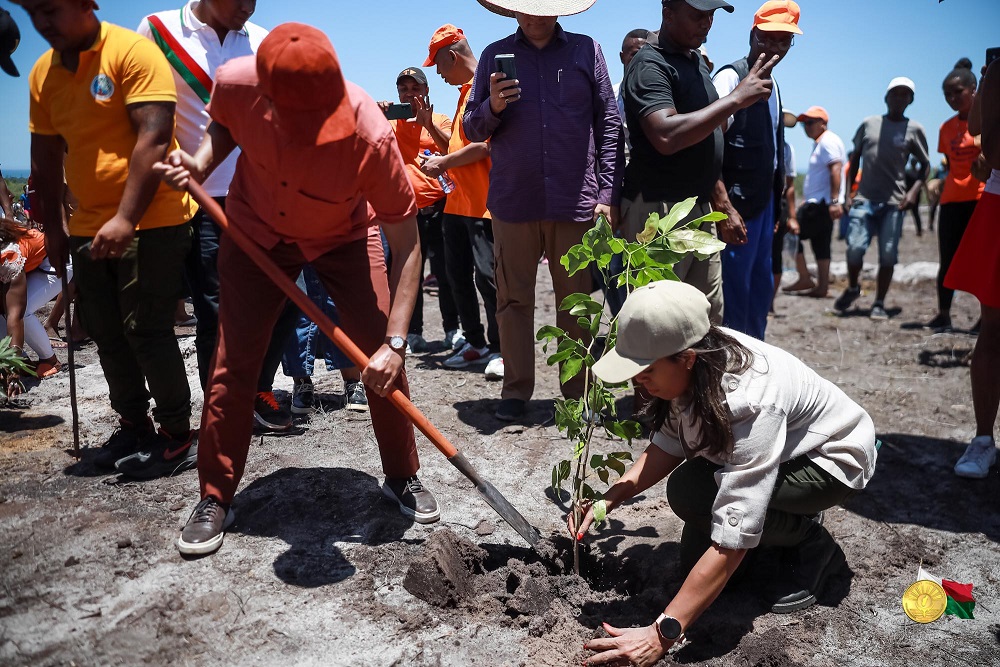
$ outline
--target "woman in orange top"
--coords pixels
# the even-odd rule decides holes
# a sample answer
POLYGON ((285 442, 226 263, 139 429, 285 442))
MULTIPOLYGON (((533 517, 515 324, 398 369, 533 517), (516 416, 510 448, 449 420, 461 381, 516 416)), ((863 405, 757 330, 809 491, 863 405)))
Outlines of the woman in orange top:
MULTIPOLYGON (((35 312, 59 293, 60 282, 48 262, 45 251, 44 236, 39 230, 23 228, 14 221, 3 219, 0 224, 0 303, 3 307, 4 318, 0 323, 0 337, 10 334, 12 346, 21 351, 26 341, 38 355, 39 359, 36 365, 36 373, 41 378, 52 376, 61 368, 44 328, 35 316, 35 312)), ((6 388, 7 395, 12 396, 20 393, 20 383, 10 381, 6 388)))
POLYGON ((944 80, 943 89, 945 100, 957 114, 943 123, 940 129, 938 151, 946 156, 949 166, 949 171, 942 187, 938 228, 940 266, 937 279, 938 314, 924 326, 939 331, 951 330, 952 326, 950 313, 954 290, 944 287, 944 279, 983 191, 984 183, 971 174, 972 166, 980 154, 980 149, 968 129, 968 120, 975 94, 977 81, 972 71, 972 62, 967 58, 962 58, 944 80))

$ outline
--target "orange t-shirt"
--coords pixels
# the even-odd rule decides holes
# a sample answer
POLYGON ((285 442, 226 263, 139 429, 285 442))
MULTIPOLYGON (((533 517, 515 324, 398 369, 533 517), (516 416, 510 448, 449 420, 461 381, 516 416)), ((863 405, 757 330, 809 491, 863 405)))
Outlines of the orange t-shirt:
POLYGON ((38 268, 46 256, 44 235, 36 229, 29 229, 26 234, 17 241, 0 248, 0 274, 5 282, 14 278, 22 272, 27 273, 38 268))
MULTIPOLYGON (((415 194, 418 208, 428 207, 445 196, 438 179, 427 176, 420 169, 420 162, 417 157, 427 149, 433 154, 441 151, 427 130, 411 119, 390 121, 408 175, 415 194)), ((433 125, 449 132, 452 128, 452 121, 442 114, 433 113, 433 125)))
MULTIPOLYGON (((491 218, 487 205, 491 159, 487 157, 473 163, 449 169, 448 174, 455 184, 455 189, 449 196, 444 209, 444 213, 473 218, 491 218)), ((471 82, 461 86, 459 102, 453 125, 452 135, 448 153, 454 153, 472 143, 465 135, 462 121, 472 86, 471 82)))
POLYGON ((947 156, 949 168, 942 190, 940 203, 976 201, 980 198, 985 184, 971 175, 971 167, 980 152, 968 130, 968 122, 962 120, 956 115, 943 123, 940 129, 938 151, 947 156))

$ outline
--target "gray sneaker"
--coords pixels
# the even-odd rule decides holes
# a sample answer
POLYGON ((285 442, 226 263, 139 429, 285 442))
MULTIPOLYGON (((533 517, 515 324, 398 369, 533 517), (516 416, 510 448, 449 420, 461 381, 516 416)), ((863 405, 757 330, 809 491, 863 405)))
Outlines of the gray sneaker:
POLYGON ((427 352, 430 348, 428 343, 421 334, 411 333, 406 335, 407 345, 411 352, 416 353, 420 353, 427 352))
POLYGON ((215 498, 210 496, 202 501, 196 506, 183 529, 181 536, 177 542, 177 548, 181 554, 190 555, 203 555, 212 553, 219 549, 223 542, 225 531, 231 526, 235 519, 235 514, 230 508, 219 503, 215 498))
POLYGON ((369 411, 369 407, 365 389, 362 382, 358 381, 356 382, 348 382, 345 387, 346 403, 346 409, 355 411, 364 412, 369 411))
POLYGON ((989 470, 997 462, 997 452, 994 440, 991 436, 977 436, 971 441, 963 455, 955 465, 954 471, 957 476, 973 479, 985 479, 989 474, 989 470))
POLYGON ((870 313, 870 319, 874 320, 883 321, 889 319, 889 315, 885 309, 883 304, 879 302, 875 302, 872 307, 870 313))

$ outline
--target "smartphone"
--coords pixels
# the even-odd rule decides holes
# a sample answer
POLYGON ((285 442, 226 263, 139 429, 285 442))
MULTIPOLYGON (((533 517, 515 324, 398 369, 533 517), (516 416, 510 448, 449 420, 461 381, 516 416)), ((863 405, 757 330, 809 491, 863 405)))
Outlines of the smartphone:
POLYGON ((995 60, 1000 59, 1000 47, 993 47, 986 50, 985 62, 985 66, 988 67, 995 60))
POLYGON ((410 103, 395 103, 389 105, 384 111, 385 117, 389 120, 401 120, 414 118, 415 114, 410 103))
POLYGON ((504 73, 506 76, 505 80, 509 81, 517 78, 515 62, 515 56, 512 54, 500 54, 495 57, 495 71, 504 73))

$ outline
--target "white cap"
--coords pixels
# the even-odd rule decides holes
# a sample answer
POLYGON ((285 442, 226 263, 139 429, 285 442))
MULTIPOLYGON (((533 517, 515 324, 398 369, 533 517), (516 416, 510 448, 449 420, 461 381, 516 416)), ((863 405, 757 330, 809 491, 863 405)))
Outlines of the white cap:
POLYGON ((894 88, 899 87, 903 87, 908 88, 915 96, 915 84, 909 77, 896 77, 891 80, 886 90, 887 93, 894 88))
POLYGON ((617 345, 593 365, 593 373, 606 382, 616 383, 623 382, 637 375, 659 359, 671 356, 687 349, 704 338, 709 331, 711 305, 705 295, 695 287, 679 281, 664 280, 652 283, 637 289, 628 296, 619 314, 617 345))

